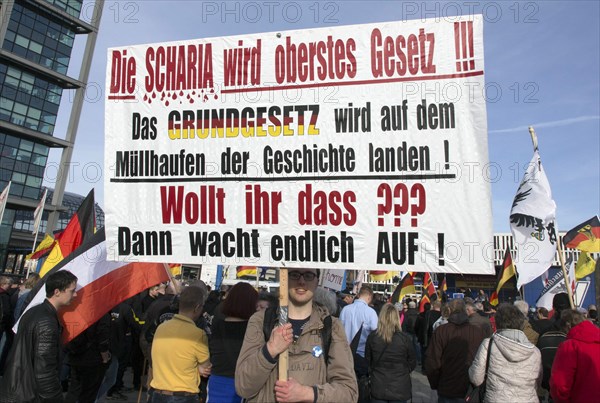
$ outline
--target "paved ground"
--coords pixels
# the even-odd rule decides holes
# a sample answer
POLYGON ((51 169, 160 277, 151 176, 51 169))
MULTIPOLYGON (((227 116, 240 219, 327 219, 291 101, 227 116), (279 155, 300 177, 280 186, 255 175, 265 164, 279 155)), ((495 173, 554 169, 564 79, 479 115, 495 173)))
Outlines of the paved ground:
MULTIPOLYGON (((417 370, 411 374, 412 382, 412 394, 413 396, 412 403, 427 403, 431 402, 433 403, 437 402, 437 392, 430 389, 426 376, 417 370)), ((122 402, 126 402, 133 403, 138 402, 138 391, 132 391, 125 393, 127 400, 119 400, 122 402)), ((124 378, 125 384, 131 386, 131 372, 129 369, 124 378)), ((146 402, 146 393, 143 391, 140 402, 146 402)), ((339 402, 342 403, 348 403, 346 402, 339 402)))
POLYGON ((430 389, 428 381, 425 375, 423 375, 418 369, 411 374, 412 384, 412 403, 437 402, 438 398, 436 391, 430 389))

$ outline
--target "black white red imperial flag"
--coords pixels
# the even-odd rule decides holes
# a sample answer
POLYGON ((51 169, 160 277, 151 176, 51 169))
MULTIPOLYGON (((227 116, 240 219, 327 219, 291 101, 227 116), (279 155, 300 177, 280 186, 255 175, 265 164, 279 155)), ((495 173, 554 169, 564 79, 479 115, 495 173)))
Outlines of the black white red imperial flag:
MULTIPOLYGON (((125 262, 111 261, 106 259, 115 259, 116 248, 106 243, 104 228, 102 228, 78 248, 50 270, 49 274, 62 270, 67 270, 71 272, 78 278, 76 291, 77 295, 69 307, 59 314, 64 327, 63 336, 63 342, 67 343, 81 333, 119 303, 158 283, 169 281, 168 265, 157 263, 125 262)), ((48 276, 44 276, 29 293, 25 303, 26 307, 24 313, 30 308, 43 302, 45 298, 45 282, 48 276)), ((18 331, 18 322, 13 329, 18 331)))

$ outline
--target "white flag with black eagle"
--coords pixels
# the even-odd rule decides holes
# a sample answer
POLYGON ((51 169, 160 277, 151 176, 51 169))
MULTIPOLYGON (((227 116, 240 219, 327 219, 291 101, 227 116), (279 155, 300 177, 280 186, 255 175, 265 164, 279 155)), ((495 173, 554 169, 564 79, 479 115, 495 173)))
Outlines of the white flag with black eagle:
POLYGON ((552 198, 550 186, 542 166, 541 159, 536 147, 532 158, 519 187, 513 203, 510 215, 510 224, 513 237, 518 246, 518 257, 516 266, 518 275, 517 285, 518 289, 543 274, 553 263, 557 247, 556 224, 555 226, 556 205, 552 198))

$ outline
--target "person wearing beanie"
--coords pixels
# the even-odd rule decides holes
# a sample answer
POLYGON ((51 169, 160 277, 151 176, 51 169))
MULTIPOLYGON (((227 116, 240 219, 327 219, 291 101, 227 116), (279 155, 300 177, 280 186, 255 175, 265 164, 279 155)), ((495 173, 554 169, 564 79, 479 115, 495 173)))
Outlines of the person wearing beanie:
POLYGON ((541 337, 545 332, 551 331, 560 331, 560 312, 566 309, 570 309, 570 300, 568 294, 564 292, 556 294, 553 298, 552 307, 553 308, 552 315, 550 319, 547 323, 541 324, 538 331, 541 337))

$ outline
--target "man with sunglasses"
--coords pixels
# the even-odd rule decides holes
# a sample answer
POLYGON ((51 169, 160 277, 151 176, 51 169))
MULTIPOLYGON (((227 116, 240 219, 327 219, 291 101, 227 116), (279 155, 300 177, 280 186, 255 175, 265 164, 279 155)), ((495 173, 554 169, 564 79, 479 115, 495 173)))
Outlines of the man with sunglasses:
POLYGON ((272 330, 269 340, 265 342, 263 330, 265 311, 260 311, 253 315, 250 319, 236 367, 235 382, 237 393, 251 402, 297 402, 302 401, 325 402, 356 401, 358 396, 356 379, 354 373, 351 353, 342 324, 337 318, 331 318, 331 337, 327 363, 323 353, 324 343, 321 330, 325 319, 329 315, 328 311, 312 301, 318 284, 319 269, 289 269, 288 278, 288 292, 289 296, 288 313, 289 322, 272 330), (287 349, 289 353, 288 381, 278 381, 278 356, 287 349))

